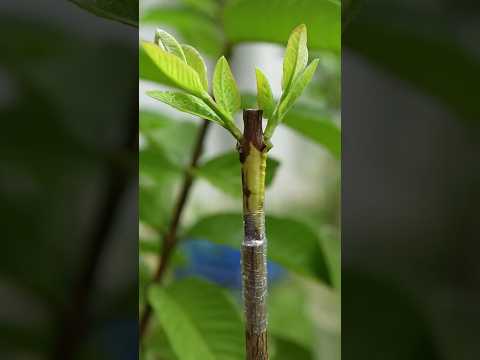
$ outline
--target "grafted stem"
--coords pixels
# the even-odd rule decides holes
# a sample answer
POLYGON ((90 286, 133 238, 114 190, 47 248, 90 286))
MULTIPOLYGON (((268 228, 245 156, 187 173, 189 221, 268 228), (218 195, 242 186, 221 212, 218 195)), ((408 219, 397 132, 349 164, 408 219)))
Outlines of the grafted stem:
POLYGON ((267 311, 266 307, 267 285, 267 262, 266 258, 267 242, 265 231, 264 199, 265 189, 265 178, 267 151, 263 138, 262 129, 262 110, 244 110, 243 116, 244 122, 244 132, 242 141, 239 147, 240 159, 242 166, 243 207, 244 219, 244 238, 241 249, 242 261, 243 293, 246 323, 246 360, 268 360, 267 337, 267 311))

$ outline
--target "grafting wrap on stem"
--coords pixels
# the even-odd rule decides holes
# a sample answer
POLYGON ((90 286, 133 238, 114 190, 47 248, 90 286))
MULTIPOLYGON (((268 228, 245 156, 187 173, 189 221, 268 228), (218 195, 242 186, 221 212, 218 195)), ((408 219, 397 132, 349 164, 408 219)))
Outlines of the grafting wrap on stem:
POLYGON ((265 192, 265 178, 267 150, 263 140, 262 127, 262 110, 244 110, 244 131, 243 140, 239 148, 242 167, 243 206, 244 218, 244 239, 241 247, 242 261, 243 294, 246 320, 246 360, 268 360, 267 339, 267 311, 266 307, 267 285, 267 263, 266 259, 267 241, 265 234, 264 196, 265 192))

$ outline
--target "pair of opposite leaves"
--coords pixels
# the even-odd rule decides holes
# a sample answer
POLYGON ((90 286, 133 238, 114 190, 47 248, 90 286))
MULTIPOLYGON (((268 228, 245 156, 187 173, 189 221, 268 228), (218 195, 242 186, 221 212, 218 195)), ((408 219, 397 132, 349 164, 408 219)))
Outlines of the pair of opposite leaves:
MULTIPOLYGON (((217 62, 214 73, 212 87, 214 99, 209 95, 207 68, 203 59, 196 49, 188 45, 180 45, 173 36, 162 30, 157 30, 154 43, 142 43, 144 50, 161 72, 171 84, 185 92, 153 91, 146 92, 152 97, 182 111, 216 122, 231 132, 234 137, 240 140, 242 135, 234 123, 233 116, 241 107, 241 99, 239 91, 227 60, 222 56, 217 62)), ((318 64, 318 59, 313 60, 308 66, 307 31, 305 25, 301 25, 294 29, 289 38, 283 63, 282 94, 277 103, 274 98, 267 78, 260 69, 256 68, 257 92, 257 101, 259 108, 263 110, 268 122, 264 133, 265 141, 269 141, 275 129, 312 79, 318 64)))

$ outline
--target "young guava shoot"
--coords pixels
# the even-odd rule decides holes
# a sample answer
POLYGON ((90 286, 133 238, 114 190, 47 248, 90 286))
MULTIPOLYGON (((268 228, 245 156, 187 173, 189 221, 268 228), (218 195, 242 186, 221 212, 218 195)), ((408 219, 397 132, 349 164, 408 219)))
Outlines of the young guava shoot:
POLYGON ((221 57, 216 64, 211 87, 209 83, 205 61, 196 49, 188 45, 179 44, 173 36, 160 29, 156 31, 153 43, 143 42, 142 47, 161 73, 173 87, 181 91, 148 91, 148 95, 179 110, 216 123, 226 129, 236 140, 240 157, 243 197, 244 239, 241 246, 244 306, 245 310, 246 342, 246 359, 251 360, 261 360, 268 359, 267 339, 267 311, 266 306, 267 282, 265 220, 264 208, 267 153, 272 146, 271 139, 276 128, 282 121, 313 77, 318 63, 318 58, 308 64, 307 31, 305 24, 294 29, 289 38, 283 63, 282 92, 279 99, 275 100, 268 80, 260 69, 256 69, 258 109, 243 109, 244 128, 243 133, 234 122, 235 115, 242 107, 240 93, 226 57, 221 57), (264 132, 262 128, 262 114, 268 120, 264 132))

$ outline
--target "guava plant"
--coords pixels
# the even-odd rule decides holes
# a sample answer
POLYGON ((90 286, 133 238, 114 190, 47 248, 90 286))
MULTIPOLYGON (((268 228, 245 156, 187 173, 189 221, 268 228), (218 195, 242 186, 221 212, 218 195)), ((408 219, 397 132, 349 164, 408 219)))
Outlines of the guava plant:
MULTIPOLYGON (((282 90, 280 98, 275 100, 268 80, 260 69, 256 68, 257 92, 257 109, 243 109, 243 132, 235 125, 234 116, 242 107, 241 95, 227 60, 223 55, 217 62, 210 87, 205 61, 197 50, 191 46, 179 44, 175 38, 164 30, 157 29, 153 43, 143 42, 141 46, 170 85, 182 91, 148 91, 148 95, 179 110, 213 122, 227 130, 233 137, 236 142, 241 170, 243 206, 244 237, 241 247, 244 307, 245 311, 246 358, 250 360, 259 360, 268 359, 267 340, 267 311, 266 306, 267 284, 265 218, 264 208, 265 192, 265 181, 267 169, 267 153, 272 147, 272 138, 276 129, 313 77, 318 64, 318 58, 308 64, 307 30, 305 25, 300 25, 290 34, 283 63, 282 90), (262 117, 268 120, 263 131, 262 117)), ((141 332, 145 330, 148 322, 144 321, 141 325, 141 332)), ((162 251, 169 251, 167 242, 167 248, 162 251)))

